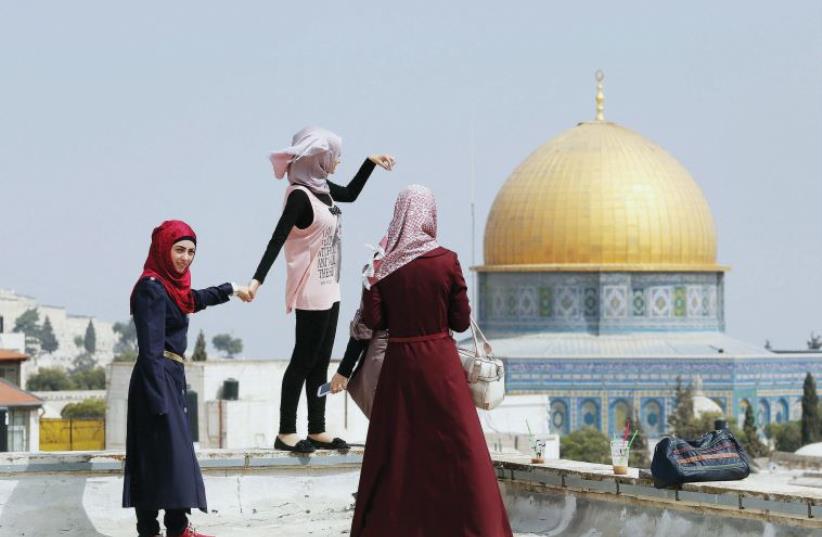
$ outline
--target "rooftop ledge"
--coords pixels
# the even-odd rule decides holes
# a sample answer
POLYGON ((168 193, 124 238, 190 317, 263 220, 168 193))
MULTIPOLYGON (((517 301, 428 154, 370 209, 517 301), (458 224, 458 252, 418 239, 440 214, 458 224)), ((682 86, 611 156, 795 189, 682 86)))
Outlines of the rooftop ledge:
MULTIPOLYGON (((545 534, 529 526, 543 523, 554 514, 561 519, 569 501, 573 503, 574 516, 590 519, 608 516, 610 523, 616 524, 626 510, 661 520, 672 515, 691 522, 706 518, 732 525, 763 524, 785 529, 790 533, 778 533, 772 535, 793 535, 792 529, 822 528, 822 488, 774 482, 766 472, 741 481, 684 484, 679 490, 656 490, 648 472, 632 468, 627 476, 615 476, 610 466, 566 460, 550 460, 542 464, 532 464, 527 456, 494 453, 492 457, 512 524, 522 535, 545 534)), ((363 457, 363 448, 355 448, 345 453, 320 451, 306 457, 269 449, 217 450, 198 450, 198 458, 207 481, 207 488, 216 494, 212 501, 215 508, 220 508, 221 480, 230 475, 243 479, 266 479, 289 475, 300 480, 313 479, 327 480, 328 472, 350 476, 332 488, 341 488, 338 495, 350 498, 363 457)), ((32 479, 49 483, 71 479, 104 478, 110 481, 107 486, 116 491, 124 463, 124 452, 0 453, 0 482, 32 479)), ((341 517, 349 516, 344 499, 340 499, 341 517)), ((347 522, 341 519, 334 522, 344 527, 347 522)))

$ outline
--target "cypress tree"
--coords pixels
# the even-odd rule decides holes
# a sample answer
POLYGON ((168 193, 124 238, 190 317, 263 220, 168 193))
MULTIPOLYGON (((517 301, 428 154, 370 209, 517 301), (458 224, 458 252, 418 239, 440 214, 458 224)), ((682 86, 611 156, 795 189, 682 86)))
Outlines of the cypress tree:
POLYGON ((96 332, 92 321, 90 320, 85 333, 84 340, 84 345, 85 349, 88 354, 94 354, 96 351, 96 332))
POLYGON ((202 329, 197 338, 192 356, 192 361, 207 361, 206 343, 202 329))
POLYGON ((820 431, 820 427, 818 403, 819 403, 815 379, 809 371, 806 375, 803 387, 801 424, 802 442, 803 445, 816 442, 819 436, 820 431))

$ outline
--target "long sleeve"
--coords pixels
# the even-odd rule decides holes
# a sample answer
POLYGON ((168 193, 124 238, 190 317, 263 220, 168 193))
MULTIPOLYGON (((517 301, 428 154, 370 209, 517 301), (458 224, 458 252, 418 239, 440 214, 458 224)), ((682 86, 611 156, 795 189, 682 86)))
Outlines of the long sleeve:
POLYGON ((294 190, 288 197, 282 214, 279 220, 253 277, 262 284, 293 227, 305 219, 306 213, 313 219, 313 211, 307 194, 300 190, 294 190))
POLYGON ((139 282, 134 294, 132 307, 139 351, 139 355, 136 365, 140 370, 140 377, 150 412, 155 415, 161 415, 167 413, 166 398, 164 361, 166 304, 165 291, 160 283, 147 279, 139 282))
POLYGON ((369 345, 369 340, 358 340, 353 337, 350 337, 343 357, 338 368, 337 372, 344 377, 349 378, 362 355, 369 345))
POLYGON ((458 258, 454 254, 454 266, 452 269, 452 284, 449 298, 448 317, 449 328, 457 332, 461 332, 467 330, 470 325, 470 315, 471 311, 467 294, 467 288, 458 258))
POLYGON ((374 169, 375 165, 371 160, 366 159, 361 166, 355 177, 351 180, 347 186, 342 186, 332 182, 328 181, 331 197, 338 202, 352 202, 356 200, 374 169))
POLYGON ((365 325, 372 330, 383 330, 387 328, 387 320, 384 314, 382 300, 379 288, 379 284, 370 287, 372 288, 363 294, 363 307, 362 318, 365 325))
POLYGON ((221 304, 228 301, 234 290, 232 284, 225 283, 218 286, 214 286, 198 290, 192 290, 196 304, 195 311, 201 311, 207 307, 221 304))

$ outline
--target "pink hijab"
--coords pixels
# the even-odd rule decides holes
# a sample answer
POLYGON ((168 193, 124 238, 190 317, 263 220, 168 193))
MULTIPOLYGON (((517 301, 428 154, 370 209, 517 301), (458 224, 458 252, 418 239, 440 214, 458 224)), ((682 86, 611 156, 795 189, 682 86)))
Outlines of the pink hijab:
POLYGON ((306 127, 292 137, 292 146, 270 154, 269 159, 274 169, 275 177, 280 180, 287 174, 290 184, 306 186, 316 193, 326 193, 330 191, 326 178, 340 157, 342 144, 341 138, 333 132, 317 127, 306 127))
POLYGON ((366 268, 363 275, 364 284, 367 290, 379 281, 408 263, 440 246, 436 241, 437 229, 437 210, 434 195, 429 188, 419 185, 410 185, 401 191, 395 203, 393 218, 389 226, 388 232, 381 242, 372 261, 366 268))

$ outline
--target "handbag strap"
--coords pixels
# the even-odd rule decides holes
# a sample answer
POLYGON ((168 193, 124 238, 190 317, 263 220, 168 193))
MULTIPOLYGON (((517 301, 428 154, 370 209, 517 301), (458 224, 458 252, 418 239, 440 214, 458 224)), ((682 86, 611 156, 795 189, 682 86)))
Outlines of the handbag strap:
POLYGON ((485 356, 492 354, 492 348, 486 337, 484 335, 475 319, 471 315, 470 322, 475 349, 475 354, 480 356, 480 341, 482 344, 482 348, 485 356))

